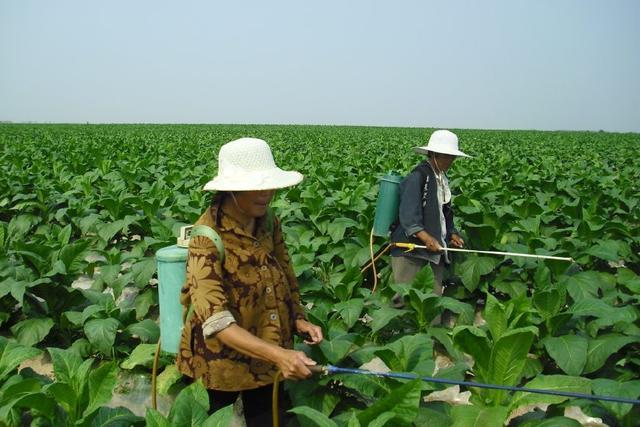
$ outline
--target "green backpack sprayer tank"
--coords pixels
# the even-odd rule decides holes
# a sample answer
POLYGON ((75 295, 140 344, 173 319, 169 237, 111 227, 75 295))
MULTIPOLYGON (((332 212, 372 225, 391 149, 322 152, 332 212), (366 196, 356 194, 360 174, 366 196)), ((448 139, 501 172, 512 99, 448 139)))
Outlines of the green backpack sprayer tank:
POLYGON ((379 190, 376 204, 373 231, 373 236, 384 237, 388 237, 391 225, 398 219, 398 209, 400 201, 400 194, 399 185, 403 177, 393 172, 390 172, 379 180, 379 190))
POLYGON ((156 252, 160 314, 161 349, 165 352, 177 354, 183 325, 183 307, 180 302, 180 291, 186 279, 186 264, 188 253, 188 243, 190 238, 197 236, 204 236, 210 238, 215 244, 223 260, 224 254, 224 249, 221 238, 212 228, 202 225, 182 227, 180 236, 177 240, 177 244, 162 248, 156 252))

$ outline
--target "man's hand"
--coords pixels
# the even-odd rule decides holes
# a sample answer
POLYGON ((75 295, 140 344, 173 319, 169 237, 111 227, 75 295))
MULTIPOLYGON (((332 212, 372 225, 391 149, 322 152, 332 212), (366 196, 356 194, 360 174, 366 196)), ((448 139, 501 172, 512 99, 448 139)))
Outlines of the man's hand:
POLYGON ((443 248, 442 247, 437 240, 428 233, 423 230, 418 232, 415 236, 422 241, 427 248, 428 251, 433 252, 441 252, 443 248))
POLYGON ((457 248, 463 248, 465 243, 461 236, 457 234, 452 234, 451 237, 450 242, 450 246, 457 248))
POLYGON ((323 339, 323 334, 321 328, 303 319, 298 319, 300 320, 296 320, 295 324, 297 332, 302 335, 306 335, 310 338, 309 340, 305 339, 304 342, 311 345, 315 344, 319 344, 323 339))

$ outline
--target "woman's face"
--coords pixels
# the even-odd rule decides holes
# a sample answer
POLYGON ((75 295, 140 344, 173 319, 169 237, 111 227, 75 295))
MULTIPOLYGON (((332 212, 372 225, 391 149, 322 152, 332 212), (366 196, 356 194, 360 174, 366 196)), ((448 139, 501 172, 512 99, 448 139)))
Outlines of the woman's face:
POLYGON ((238 206, 245 214, 255 218, 263 216, 266 212, 268 206, 274 196, 275 190, 263 190, 261 191, 239 191, 233 193, 238 206))
POLYGON ((457 157, 452 155, 439 153, 433 153, 432 156, 436 163, 436 165, 442 172, 446 172, 449 168, 455 159, 457 157))

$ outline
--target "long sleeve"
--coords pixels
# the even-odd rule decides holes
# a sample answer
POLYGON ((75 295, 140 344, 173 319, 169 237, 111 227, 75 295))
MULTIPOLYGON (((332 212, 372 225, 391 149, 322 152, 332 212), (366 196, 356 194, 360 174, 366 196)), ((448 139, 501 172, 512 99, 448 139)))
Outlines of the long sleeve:
POLYGON ((208 237, 198 236, 190 240, 189 251, 187 266, 187 282, 190 300, 194 313, 202 322, 203 335, 206 337, 211 336, 235 322, 234 317, 228 309, 226 290, 224 288, 222 278, 222 268, 219 255, 216 246, 208 237))
POLYGON ((300 296, 299 288, 297 280, 282 234, 280 223, 278 219, 274 217, 274 247, 275 255, 285 274, 289 285, 292 301, 292 312, 293 310, 295 320, 306 319, 300 296))
POLYGON ((452 234, 459 234, 454 224, 454 214, 452 205, 451 201, 443 206, 443 212, 445 217, 446 229, 446 235, 447 241, 451 239, 452 234))
POLYGON ((421 175, 418 171, 414 171, 403 180, 400 185, 399 223, 403 230, 407 236, 413 236, 418 232, 424 230, 423 219, 423 209, 421 205, 422 201, 422 179, 421 175))

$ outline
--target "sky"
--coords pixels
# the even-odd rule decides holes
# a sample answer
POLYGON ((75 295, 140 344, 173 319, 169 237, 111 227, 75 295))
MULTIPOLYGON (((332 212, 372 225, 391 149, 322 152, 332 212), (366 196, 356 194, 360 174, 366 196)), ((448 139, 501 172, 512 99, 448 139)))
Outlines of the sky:
POLYGON ((640 0, 571 0, 365 1, 361 0, 287 1, 176 1, 0 0, 0 121, 120 123, 254 123, 356 125, 504 129, 640 131, 640 0))

